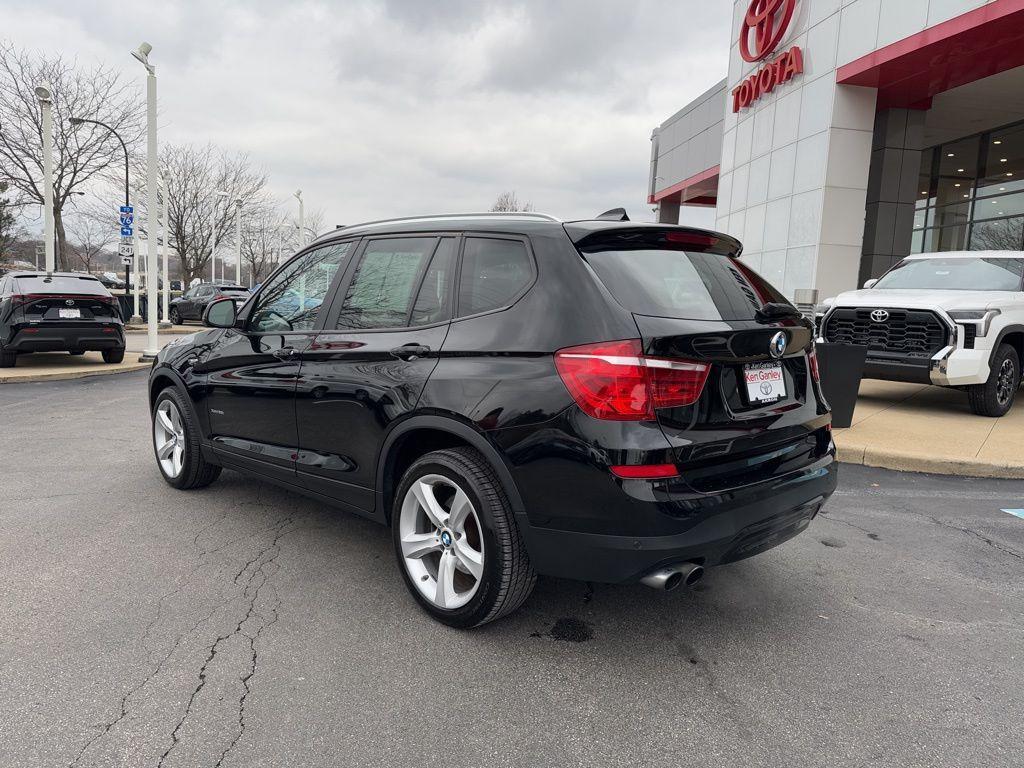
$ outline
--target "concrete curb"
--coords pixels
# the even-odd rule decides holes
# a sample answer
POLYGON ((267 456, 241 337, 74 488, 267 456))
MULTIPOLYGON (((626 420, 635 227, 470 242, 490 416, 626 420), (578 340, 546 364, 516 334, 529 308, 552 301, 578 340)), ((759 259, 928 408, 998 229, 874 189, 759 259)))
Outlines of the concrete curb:
POLYGON ((888 449, 880 449, 861 445, 853 446, 844 446, 837 440, 838 457, 840 462, 887 469, 898 471, 980 478, 1003 479, 1024 479, 1024 463, 1005 463, 938 455, 926 455, 888 449))
POLYGON ((46 381, 60 381, 133 372, 150 369, 153 365, 148 362, 140 363, 130 363, 111 368, 91 370, 61 371, 42 372, 33 374, 13 376, 0 374, 0 385, 7 384, 28 383, 46 381))

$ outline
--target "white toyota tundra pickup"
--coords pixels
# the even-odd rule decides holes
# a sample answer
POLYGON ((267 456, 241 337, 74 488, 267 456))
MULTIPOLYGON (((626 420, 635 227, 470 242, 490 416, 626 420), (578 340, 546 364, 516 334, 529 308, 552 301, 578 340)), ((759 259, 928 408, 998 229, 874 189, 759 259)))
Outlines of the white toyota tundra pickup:
POLYGON ((866 378, 932 384, 966 390, 974 413, 995 418, 1009 412, 1021 382, 1021 362, 1024 358, 1024 252, 962 252, 913 255, 905 259, 877 280, 869 280, 862 290, 850 291, 825 301, 818 310, 820 339, 827 342, 867 346, 866 378))

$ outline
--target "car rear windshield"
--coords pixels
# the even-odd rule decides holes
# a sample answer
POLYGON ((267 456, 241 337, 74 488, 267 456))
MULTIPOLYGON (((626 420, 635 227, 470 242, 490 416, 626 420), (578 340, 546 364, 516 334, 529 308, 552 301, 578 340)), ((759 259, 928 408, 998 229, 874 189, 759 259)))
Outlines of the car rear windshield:
POLYGON ((110 295, 107 290, 97 278, 82 276, 53 275, 48 277, 44 274, 38 275, 23 275, 16 278, 18 292, 26 294, 71 294, 110 295))
POLYGON ((249 290, 245 288, 241 287, 233 286, 222 286, 217 289, 220 293, 239 293, 248 294, 249 290))
POLYGON ((1024 272, 1024 258, 944 257, 907 259, 897 265, 880 279, 874 287, 879 289, 962 290, 985 291, 1021 291, 1024 272))
POLYGON ((765 303, 785 303, 785 299, 769 284, 746 265, 728 256, 666 248, 649 248, 623 249, 620 244, 616 249, 584 249, 582 253, 602 282, 620 304, 635 314, 695 320, 752 320, 765 303))

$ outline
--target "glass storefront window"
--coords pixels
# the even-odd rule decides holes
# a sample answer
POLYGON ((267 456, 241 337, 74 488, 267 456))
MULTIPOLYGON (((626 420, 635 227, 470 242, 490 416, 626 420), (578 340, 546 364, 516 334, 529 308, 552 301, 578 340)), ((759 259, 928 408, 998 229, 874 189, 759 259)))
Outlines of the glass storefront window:
POLYGON ((917 192, 911 246, 912 253, 970 250, 1024 250, 1024 123, 927 149, 922 153, 917 192))
POLYGON ((971 227, 970 250, 974 251, 985 250, 1024 250, 1024 217, 1019 217, 991 221, 977 222, 971 227))
POLYGON ((985 196, 1002 192, 1010 192, 1024 190, 1024 126, 991 133, 983 136, 982 159, 983 170, 978 183, 978 196, 985 196))

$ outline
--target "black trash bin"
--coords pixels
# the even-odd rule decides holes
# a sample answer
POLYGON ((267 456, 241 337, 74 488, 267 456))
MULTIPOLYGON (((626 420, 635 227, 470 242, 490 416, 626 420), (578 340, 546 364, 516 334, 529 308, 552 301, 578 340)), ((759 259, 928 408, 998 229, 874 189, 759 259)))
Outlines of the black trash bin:
POLYGON ((837 428, 846 428, 851 426, 860 384, 863 374, 867 350, 867 346, 829 343, 818 343, 816 347, 823 392, 832 410, 833 426, 837 428))

